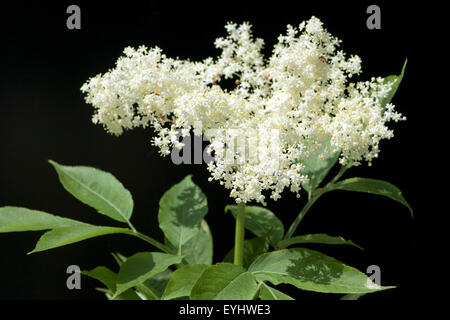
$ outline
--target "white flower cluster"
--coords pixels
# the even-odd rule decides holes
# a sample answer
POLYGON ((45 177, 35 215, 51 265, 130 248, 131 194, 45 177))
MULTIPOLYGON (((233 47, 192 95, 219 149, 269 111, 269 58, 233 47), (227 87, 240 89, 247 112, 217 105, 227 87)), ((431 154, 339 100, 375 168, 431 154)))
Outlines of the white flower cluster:
POLYGON ((319 19, 312 17, 309 21, 301 23, 298 28, 288 26, 286 35, 280 35, 271 56, 268 60, 262 56, 263 39, 253 39, 249 24, 227 24, 228 36, 215 40, 215 46, 223 52, 217 59, 208 58, 201 62, 168 58, 157 48, 126 48, 113 69, 86 82, 81 89, 86 95, 86 101, 95 107, 93 122, 102 124, 108 132, 118 135, 125 129, 152 126, 158 134, 153 141, 160 149, 163 155, 169 154, 174 147, 182 147, 179 132, 186 137, 192 129, 197 134, 205 133, 211 143, 208 149, 214 153, 215 161, 208 164, 212 179, 218 180, 231 191, 230 195, 238 202, 256 201, 265 204, 265 191, 269 191, 272 199, 278 199, 285 187, 298 194, 301 185, 307 181, 302 161, 321 146, 317 141, 330 141, 335 150, 341 150, 340 162, 344 164, 350 160, 357 164, 378 157, 380 139, 390 139, 394 133, 385 126, 389 120, 403 120, 402 115, 394 111, 394 106, 389 104, 383 109, 380 101, 388 94, 392 83, 383 84, 383 78, 374 78, 366 82, 349 83, 348 79, 361 71, 361 59, 357 56, 346 57, 343 51, 338 50, 340 41, 327 32, 319 19), (235 79, 236 87, 230 91, 220 87, 221 79, 235 79), (258 161, 248 161, 248 149, 256 151, 258 161), (238 139, 245 148, 235 148, 238 139), (233 161, 226 160, 231 151, 233 161))

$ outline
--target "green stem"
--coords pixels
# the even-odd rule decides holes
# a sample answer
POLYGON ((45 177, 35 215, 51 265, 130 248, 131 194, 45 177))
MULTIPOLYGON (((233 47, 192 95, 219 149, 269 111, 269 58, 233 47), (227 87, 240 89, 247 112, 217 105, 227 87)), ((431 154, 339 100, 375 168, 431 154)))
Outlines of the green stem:
POLYGON ((237 206, 237 213, 236 220, 235 235, 234 258, 234 264, 239 266, 243 266, 244 241, 245 225, 245 204, 241 202, 237 206))
POLYGON ((343 166, 342 165, 339 171, 336 176, 332 179, 331 180, 325 187, 325 188, 335 183, 351 166, 347 165, 343 166))
POLYGON ((149 243, 155 247, 159 249, 164 252, 173 254, 173 250, 170 249, 170 248, 156 240, 146 235, 139 232, 134 229, 123 233, 135 236, 149 243))
POLYGON ((317 192, 319 193, 314 192, 314 195, 311 196, 306 204, 293 222, 288 230, 285 235, 284 239, 286 239, 291 238, 295 231, 298 226, 308 211, 314 203, 323 193, 324 192, 317 192))
POLYGON ((130 227, 133 232, 137 232, 137 231, 130 221, 128 220, 127 219, 127 223, 129 227, 130 227))
POLYGON ((345 172, 351 167, 351 163, 348 165, 342 166, 336 176, 331 179, 329 183, 323 188, 319 188, 308 194, 308 201, 291 225, 286 234, 284 238, 285 239, 291 238, 296 229, 308 211, 315 202, 319 199, 321 195, 327 192, 334 183, 340 179, 345 172))

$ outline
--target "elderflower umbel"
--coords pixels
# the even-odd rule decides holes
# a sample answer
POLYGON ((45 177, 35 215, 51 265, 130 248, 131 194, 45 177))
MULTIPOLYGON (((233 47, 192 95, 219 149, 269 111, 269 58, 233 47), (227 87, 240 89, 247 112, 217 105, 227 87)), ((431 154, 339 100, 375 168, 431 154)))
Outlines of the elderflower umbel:
POLYGON ((277 200, 285 187, 299 195, 302 183, 307 182, 302 161, 321 146, 321 141, 330 141, 334 151, 340 151, 340 162, 344 164, 351 160, 356 165, 366 160, 370 165, 372 159, 378 157, 380 140, 392 138, 393 132, 385 125, 389 121, 405 120, 390 103, 383 109, 380 101, 388 94, 392 83, 383 84, 383 78, 373 78, 369 81, 352 83, 347 80, 361 71, 361 59, 357 56, 346 57, 343 51, 338 50, 340 41, 327 32, 319 19, 312 17, 309 21, 301 23, 297 29, 288 25, 286 35, 280 35, 270 58, 266 59, 262 56, 263 39, 253 39, 250 24, 238 25, 230 23, 226 26, 228 36, 215 40, 215 46, 223 52, 217 59, 207 58, 201 62, 173 59, 165 56, 159 48, 126 48, 113 69, 86 82, 81 89, 86 95, 86 101, 95 107, 93 122, 102 124, 108 132, 119 136, 126 129, 151 126, 157 133, 152 143, 159 147, 162 155, 169 155, 173 148, 182 148, 179 135, 186 136, 193 130, 195 134, 205 134, 210 141, 209 152, 214 152, 214 162, 209 162, 207 168, 211 174, 210 180, 219 180, 222 185, 231 190, 230 195, 238 202, 256 201, 265 204, 265 191, 269 190, 271 199, 277 200), (223 90, 219 84, 221 79, 238 78, 234 90, 223 90), (248 148, 256 149, 257 161, 248 161, 248 148), (244 143, 247 147, 239 149, 233 143, 239 140, 244 143), (231 152, 233 161, 228 161, 231 152))

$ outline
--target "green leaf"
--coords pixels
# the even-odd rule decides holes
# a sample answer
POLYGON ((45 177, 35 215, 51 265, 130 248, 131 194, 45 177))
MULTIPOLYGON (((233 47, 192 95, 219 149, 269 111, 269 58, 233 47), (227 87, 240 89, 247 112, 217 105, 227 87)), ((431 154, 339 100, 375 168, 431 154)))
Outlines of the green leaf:
POLYGON ((0 233, 7 232, 35 231, 53 229, 53 228, 64 227, 83 224, 82 222, 60 217, 40 211, 19 207, 8 206, 0 208, 0 233))
MULTIPOLYGON (((243 266, 246 268, 260 255, 268 251, 269 247, 268 241, 266 237, 262 237, 260 238, 255 238, 247 240, 244 240, 243 266)), ((234 248, 227 253, 224 259, 224 263, 225 262, 233 263, 234 259, 234 248)))
POLYGON ((120 253, 118 252, 114 253, 111 253, 111 254, 118 265, 119 267, 121 266, 123 262, 125 262, 127 258, 120 253))
POLYGON ((405 69, 407 64, 407 60, 406 58, 400 75, 392 75, 385 77, 384 81, 383 82, 384 84, 388 83, 393 82, 393 83, 390 90, 388 94, 385 98, 379 100, 384 112, 384 111, 387 104, 390 103, 396 92, 403 78, 405 69))
POLYGON ((18 207, 0 207, 0 232, 38 231, 52 229, 43 234, 37 243, 35 248, 29 254, 46 250, 77 242, 87 239, 108 234, 121 233, 129 233, 130 229, 101 226, 96 226, 70 219, 59 217, 45 212, 18 207))
POLYGON ((111 292, 115 292, 116 290, 116 284, 117 274, 112 271, 108 268, 103 266, 99 266, 91 270, 85 270, 81 271, 81 273, 99 281, 105 285, 111 292))
POLYGON ((122 265, 119 272, 117 280, 117 290, 114 296, 116 296, 128 289, 143 283, 143 282, 157 274, 166 270, 170 266, 181 262, 182 257, 164 253, 156 252, 142 252, 134 255, 127 259, 122 265))
POLYGON ((287 295, 280 291, 273 288, 262 282, 261 283, 259 295, 259 296, 261 300, 294 300, 293 298, 287 295))
POLYGON ((330 138, 323 138, 317 141, 320 146, 305 160, 301 162, 305 167, 303 173, 307 175, 309 179, 309 183, 302 184, 303 188, 309 193, 311 193, 317 188, 327 175, 330 170, 336 163, 340 154, 340 150, 333 151, 334 149, 330 141, 330 138))
POLYGON ((382 180, 366 178, 355 177, 340 181, 330 186, 329 185, 329 190, 343 190, 350 191, 363 192, 385 196, 402 204, 406 206, 410 211, 412 217, 413 214, 413 210, 404 198, 401 191, 397 187, 390 183, 382 180))
POLYGON ((198 230, 197 234, 181 246, 180 255, 184 256, 184 259, 190 264, 202 264, 211 265, 213 257, 213 241, 211 233, 207 223, 204 219, 201 223, 200 231, 198 230))
POLYGON ((326 234, 320 233, 322 234, 308 234, 297 236, 287 239, 281 240, 277 245, 278 248, 283 249, 289 246, 296 244, 308 243, 327 244, 336 244, 351 245, 356 247, 364 251, 364 249, 350 240, 345 240, 344 238, 336 236, 330 236, 326 234))
POLYGON ((374 283, 363 273, 354 268, 350 267, 335 259, 318 252, 304 248, 296 248, 292 249, 285 249, 264 254, 258 257, 248 269, 259 281, 268 281, 275 285, 282 283, 290 284, 304 290, 328 293, 368 293, 388 289, 394 287, 385 287, 379 286, 374 283))
POLYGON ((141 299, 144 300, 159 300, 159 298, 156 292, 154 292, 152 288, 148 286, 143 283, 136 285, 136 292, 141 299))
POLYGON ((159 273, 150 278, 143 283, 137 286, 137 291, 143 295, 148 300, 160 300, 163 293, 172 274, 172 272, 168 270, 159 273))
POLYGON ((347 294, 340 298, 340 300, 357 300, 361 297, 365 295, 366 294, 347 294))
POLYGON ((56 228, 43 234, 37 243, 35 249, 28 254, 47 250, 84 240, 91 238, 100 236, 105 235, 119 233, 129 233, 129 229, 121 228, 97 226, 86 224, 81 224, 68 227, 56 228))
POLYGON ((200 229, 203 218, 207 212, 207 199, 199 187, 194 184, 190 175, 169 189, 162 197, 159 203, 159 211, 158 215, 159 225, 167 239, 177 250, 181 255, 182 246, 195 236, 200 229))
POLYGON ((112 300, 142 300, 136 293, 133 289, 129 289, 127 290, 119 295, 119 296, 113 298, 113 294, 111 294, 109 299, 112 300))
MULTIPOLYGON (((81 271, 81 273, 99 281, 105 285, 109 289, 106 291, 110 294, 106 296, 108 297, 113 295, 110 295, 116 291, 116 286, 117 274, 112 271, 108 268, 103 266, 100 266, 90 270, 81 271)), ((117 297, 117 300, 141 300, 132 289, 129 289, 117 297)))
POLYGON ((187 265, 175 271, 170 279, 162 296, 161 300, 168 300, 183 297, 189 297, 192 289, 195 284, 203 272, 208 266, 203 264, 190 264, 192 265, 187 265))
MULTIPOLYGON (((269 233, 270 244, 275 244, 281 240, 284 234, 284 227, 282 222, 277 218, 273 212, 265 208, 258 206, 245 206, 245 227, 254 234, 258 237, 262 237, 269 233)), ((236 218, 237 212, 237 205, 228 205, 225 207, 225 211, 230 210, 234 217, 236 218)))
POLYGON ((168 270, 166 270, 155 275, 144 282, 146 286, 151 288, 158 298, 159 299, 160 299, 170 279, 173 274, 173 272, 167 269, 168 270))
POLYGON ((228 263, 220 263, 215 265, 211 266, 204 270, 192 289, 190 298, 193 300, 249 300, 254 298, 258 289, 258 285, 254 276, 242 267, 228 263))
POLYGON ((111 174, 92 167, 78 166, 69 166, 61 165, 49 159, 49 161, 54 167, 58 174, 60 181, 66 190, 79 200, 84 203, 94 208, 100 213, 121 222, 128 222, 131 216, 133 209, 133 200, 129 191, 111 174))

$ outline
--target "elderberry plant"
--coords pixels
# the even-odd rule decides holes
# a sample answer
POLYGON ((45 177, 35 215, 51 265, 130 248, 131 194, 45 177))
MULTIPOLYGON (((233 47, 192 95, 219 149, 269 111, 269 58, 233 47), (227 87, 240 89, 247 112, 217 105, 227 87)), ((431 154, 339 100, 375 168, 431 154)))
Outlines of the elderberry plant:
POLYGON ((293 235, 309 208, 324 194, 336 190, 364 192, 386 196, 406 206, 412 214, 412 210, 397 187, 385 181, 358 177, 341 180, 342 175, 353 166, 371 163, 379 154, 380 140, 393 138, 393 131, 387 127, 387 122, 407 119, 396 111, 391 101, 403 77, 406 61, 400 75, 374 78, 363 82, 350 82, 351 77, 361 73, 361 59, 357 56, 348 57, 339 48, 340 41, 328 33, 319 19, 313 17, 296 28, 288 26, 286 34, 279 36, 271 57, 266 58, 260 53, 264 43, 262 39, 253 39, 250 24, 227 24, 227 37, 216 39, 215 46, 223 52, 217 59, 208 58, 200 62, 167 58, 158 47, 126 48, 113 69, 88 80, 81 89, 86 95, 86 101, 95 108, 93 122, 102 124, 108 132, 117 135, 128 129, 151 126, 157 134, 152 141, 164 156, 184 147, 183 138, 191 134, 202 135, 209 141, 208 152, 213 157, 206 166, 212 177, 229 190, 233 203, 224 208, 236 218, 235 245, 222 261, 213 261, 213 239, 205 216, 208 212, 207 199, 201 189, 187 176, 161 196, 157 219, 165 240, 159 241, 136 230, 130 221, 133 211, 132 195, 113 175, 91 167, 62 165, 50 160, 64 188, 79 200, 114 220, 124 223, 123 227, 97 226, 39 211, 18 207, 0 207, 0 232, 51 230, 43 234, 32 253, 46 250, 102 235, 120 233, 138 237, 160 251, 140 252, 130 257, 113 253, 120 269, 117 273, 103 266, 81 272, 104 283, 103 291, 109 299, 247 299, 288 300, 292 298, 275 288, 278 284, 290 284, 300 289, 328 293, 359 295, 392 288, 374 283, 363 273, 333 258, 302 246, 307 243, 358 245, 342 238, 323 234, 293 235), (300 197, 305 190, 309 200, 286 231, 283 222, 271 211, 264 207, 268 201, 277 201, 286 188, 300 197), (219 86, 222 79, 236 79, 236 86, 230 91, 219 86), (341 167, 337 175, 324 182, 329 172, 338 162, 341 167), (254 238, 244 239, 245 228, 254 238))

